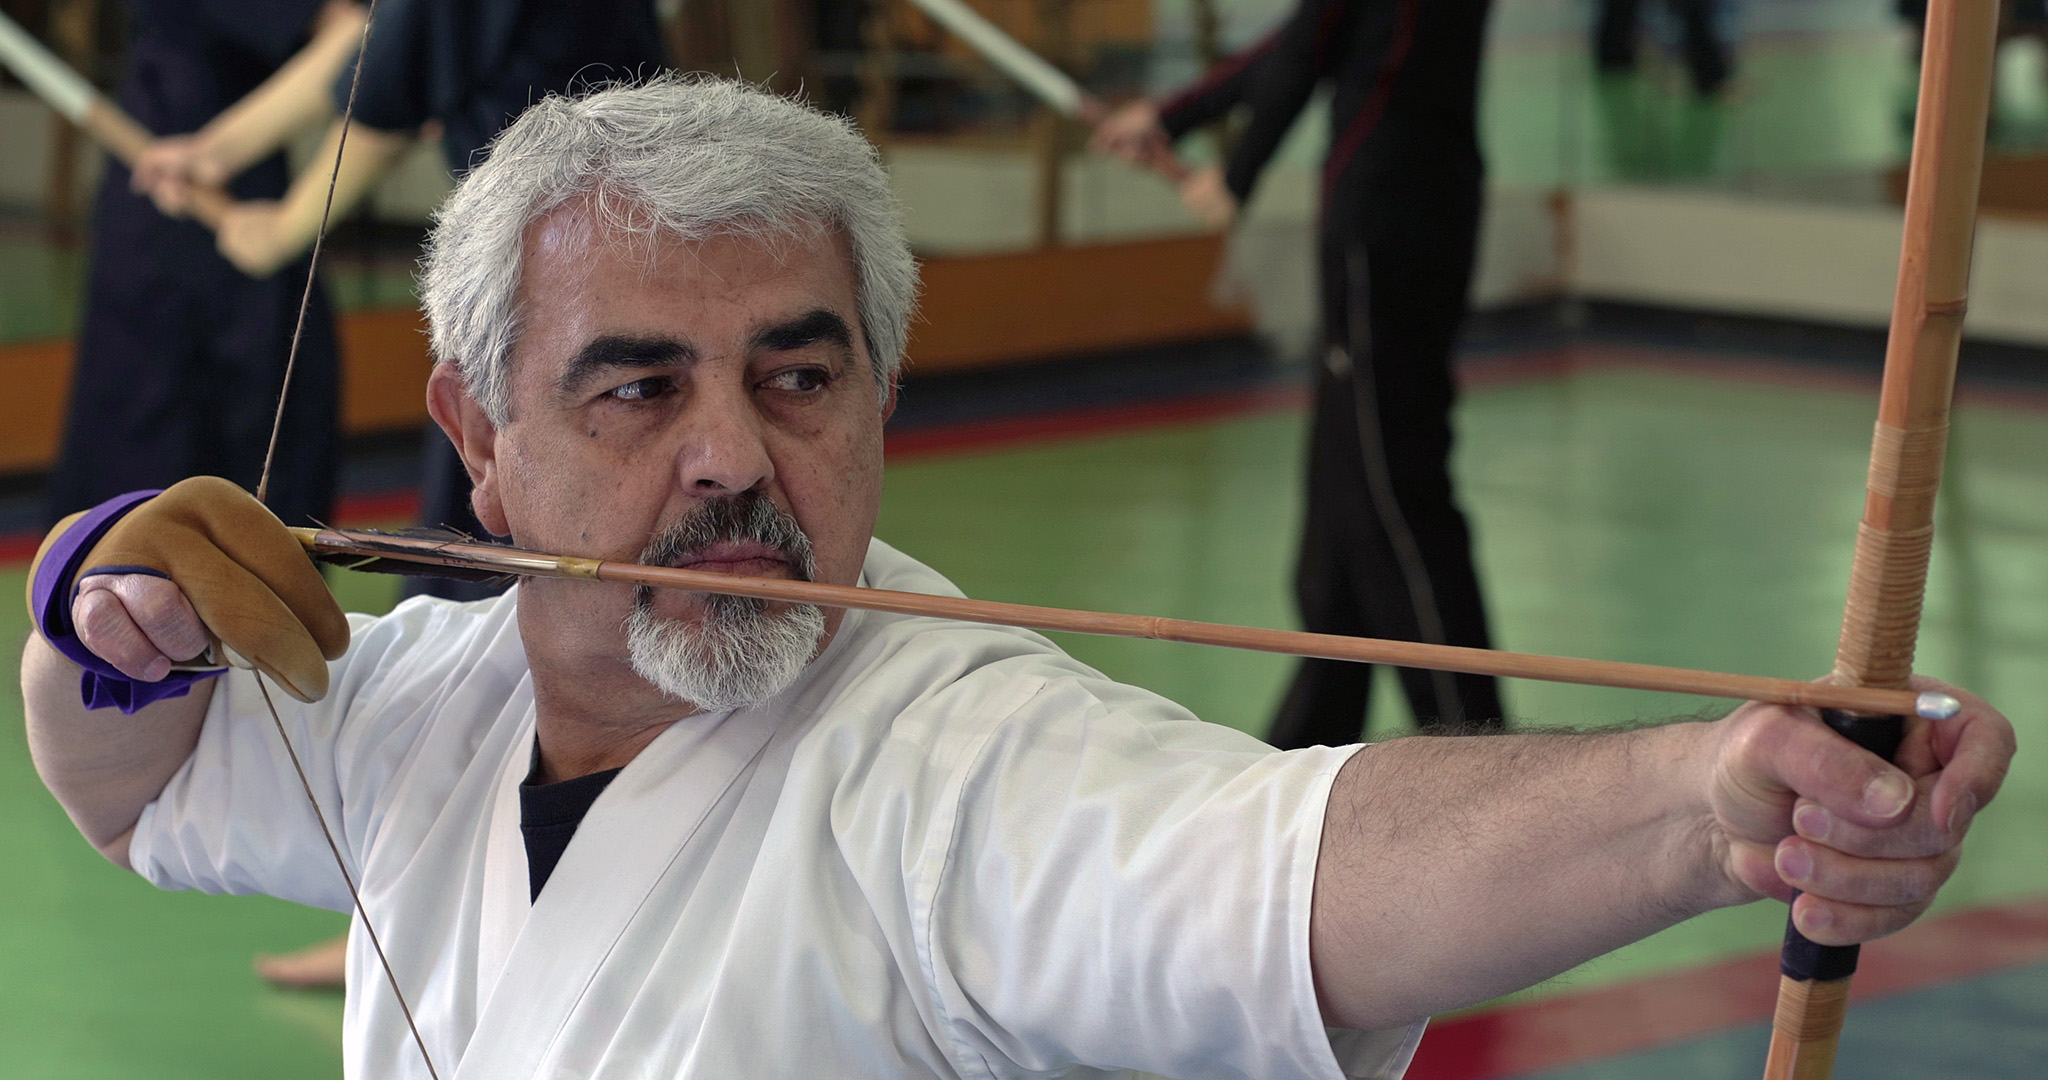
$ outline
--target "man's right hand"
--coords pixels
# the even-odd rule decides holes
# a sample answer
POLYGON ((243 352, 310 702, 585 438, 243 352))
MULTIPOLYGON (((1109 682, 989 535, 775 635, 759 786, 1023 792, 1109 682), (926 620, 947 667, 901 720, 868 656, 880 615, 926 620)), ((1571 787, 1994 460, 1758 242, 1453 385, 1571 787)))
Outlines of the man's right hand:
POLYGON ((85 647, 131 679, 146 682, 161 682, 176 664, 202 656, 212 645, 214 640, 181 590, 168 580, 145 574, 101 574, 81 579, 70 614, 78 639, 85 647))
POLYGON ((215 639, 265 673, 296 699, 309 702, 325 695, 328 679, 327 660, 340 657, 350 637, 347 622, 310 558, 278 519, 239 487, 221 478, 199 477, 180 482, 132 510, 109 529, 78 566, 76 596, 69 611, 80 643, 132 679, 160 681, 176 662, 197 656, 215 639))
POLYGON ((161 212, 172 217, 182 217, 191 211, 193 189, 220 189, 231 177, 231 172, 222 155, 203 134, 159 137, 149 144, 134 163, 131 174, 131 190, 149 196, 161 212))
POLYGON ((1170 143, 1162 126, 1157 108, 1149 101, 1140 99, 1126 104, 1112 111, 1096 125, 1091 140, 1092 147, 1140 168, 1150 168, 1163 157, 1171 157, 1170 143))

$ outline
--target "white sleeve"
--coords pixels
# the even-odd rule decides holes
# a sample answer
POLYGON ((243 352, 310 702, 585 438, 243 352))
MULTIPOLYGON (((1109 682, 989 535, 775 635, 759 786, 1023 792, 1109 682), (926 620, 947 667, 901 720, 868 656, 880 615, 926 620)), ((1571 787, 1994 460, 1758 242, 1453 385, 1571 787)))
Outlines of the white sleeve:
POLYGON ((377 813, 378 793, 396 761, 409 752, 431 712, 393 702, 411 682, 438 682, 421 676, 420 669, 452 658, 479 620, 462 605, 410 602, 384 618, 352 615, 349 652, 330 665, 330 692, 318 703, 300 703, 271 685, 268 692, 304 772, 304 783, 286 750, 253 673, 238 669, 219 677, 195 750, 139 818, 130 843, 130 866, 158 887, 238 894, 260 893, 323 908, 347 911, 352 902, 305 789, 309 785, 351 875, 360 879, 360 855, 377 813))
MULTIPOLYGON (((263 893, 318 907, 347 911, 351 902, 252 671, 231 670, 217 679, 197 746, 155 801, 144 809, 130 841, 130 863, 136 871, 160 888, 239 894, 263 893)), ((330 667, 330 691, 319 703, 300 703, 272 685, 268 692, 324 812, 340 805, 337 769, 332 747, 362 658, 353 644, 348 654, 330 667)), ((351 616, 351 638, 365 630, 367 623, 351 616)))
POLYGON ((965 773, 929 916, 930 974, 961 1057, 980 1061, 990 1076, 1056 1072, 1075 1066, 1188 1076, 1287 1077, 1394 1077, 1406 1068, 1422 1026, 1367 1033, 1331 1031, 1321 1021, 1309 959, 1309 924, 1325 803, 1333 778, 1355 748, 1279 752, 1230 728, 1201 722, 1164 699, 1110 682, 1076 677, 1051 680, 1012 718, 992 730, 965 773))

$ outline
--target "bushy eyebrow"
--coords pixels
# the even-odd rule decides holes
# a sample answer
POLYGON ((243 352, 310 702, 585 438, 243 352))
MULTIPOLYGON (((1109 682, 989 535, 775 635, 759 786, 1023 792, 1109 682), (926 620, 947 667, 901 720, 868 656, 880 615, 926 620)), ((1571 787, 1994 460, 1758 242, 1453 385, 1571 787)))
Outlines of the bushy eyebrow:
POLYGON ((817 309, 792 319, 762 327, 753 333, 749 342, 755 351, 781 352, 792 351, 823 342, 850 351, 852 347, 852 331, 846 320, 836 313, 825 309, 817 309))
POLYGON ((591 340, 573 356, 556 382, 557 391, 565 395, 574 395, 590 382, 620 368, 657 368, 685 366, 695 362, 698 354, 690 344, 673 338, 658 336, 649 337, 609 334, 591 340))

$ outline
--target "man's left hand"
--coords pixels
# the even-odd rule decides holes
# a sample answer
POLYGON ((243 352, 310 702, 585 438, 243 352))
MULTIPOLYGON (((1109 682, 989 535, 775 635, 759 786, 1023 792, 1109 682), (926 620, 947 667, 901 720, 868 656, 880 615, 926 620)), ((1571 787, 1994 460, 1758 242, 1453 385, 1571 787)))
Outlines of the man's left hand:
POLYGON ((1722 722, 1710 795, 1722 871, 1752 893, 1793 902, 1793 922, 1808 939, 1823 945, 1849 945, 1893 933, 1920 916, 1955 869, 1971 819, 1999 790, 2017 745, 2011 723, 1979 697, 1918 677, 1914 689, 1950 692, 1964 704, 1957 717, 1940 722, 1908 717, 1906 738, 1891 765, 1826 728, 1811 711, 1751 703, 1722 722))

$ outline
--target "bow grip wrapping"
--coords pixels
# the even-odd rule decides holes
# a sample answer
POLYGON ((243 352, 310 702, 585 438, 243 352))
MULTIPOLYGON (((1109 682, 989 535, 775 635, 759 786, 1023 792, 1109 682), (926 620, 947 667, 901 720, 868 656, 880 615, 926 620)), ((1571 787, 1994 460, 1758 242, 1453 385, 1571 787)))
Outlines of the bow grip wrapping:
MULTIPOLYGON (((1780 966, 1781 974, 1790 979, 1804 981, 1831 981, 1848 977, 1856 970, 1860 946, 1825 946, 1810 941, 1797 928, 1788 914, 1780 966)), ((1824 708, 1820 715, 1828 726, 1857 745, 1889 761, 1893 758, 1904 737, 1904 718, 1897 716, 1865 716, 1824 708)))

